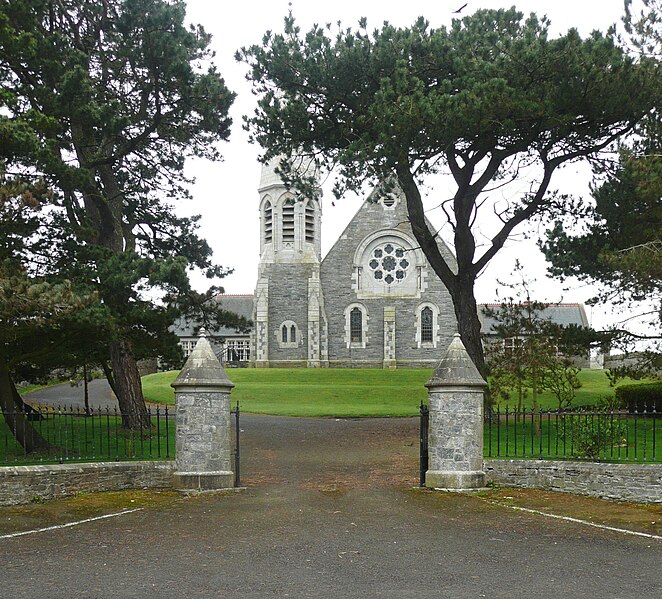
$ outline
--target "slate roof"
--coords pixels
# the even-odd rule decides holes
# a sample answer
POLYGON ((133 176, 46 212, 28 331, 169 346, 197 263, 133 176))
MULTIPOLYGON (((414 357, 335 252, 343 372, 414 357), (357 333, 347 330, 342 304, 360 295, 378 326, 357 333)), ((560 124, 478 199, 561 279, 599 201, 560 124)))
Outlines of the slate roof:
MULTIPOLYGON (((559 303, 557 304, 546 304, 544 308, 540 312, 539 316, 556 324, 563 326, 575 325, 585 327, 589 326, 587 315, 583 304, 575 303, 559 303)), ((487 335, 494 334, 494 327, 497 323, 493 317, 485 315, 485 308, 498 309, 501 304, 493 303, 488 304, 479 304, 479 315, 482 324, 480 332, 487 335)))
MULTIPOLYGON (((251 321, 252 317, 254 294, 245 294, 243 295, 218 295, 216 299, 220 302, 222 309, 232 312, 251 321)), ((198 325, 198 323, 184 319, 180 319, 173 324, 173 332, 179 337, 196 337, 195 329, 198 325)), ((218 330, 210 331, 210 334, 214 336, 231 337, 247 337, 247 333, 237 332, 233 327, 222 327, 218 330)))

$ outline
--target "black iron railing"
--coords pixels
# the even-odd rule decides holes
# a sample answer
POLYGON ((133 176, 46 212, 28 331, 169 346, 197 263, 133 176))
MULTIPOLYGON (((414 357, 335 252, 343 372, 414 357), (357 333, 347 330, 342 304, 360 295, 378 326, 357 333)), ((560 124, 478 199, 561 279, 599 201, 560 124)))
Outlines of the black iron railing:
MULTIPOLYGON (((601 462, 662 463, 662 413, 656 412, 655 406, 649 410, 645 406, 640 410, 627 411, 623 410, 589 408, 583 409, 547 411, 527 409, 518 411, 510 408, 495 408, 485 413, 484 440, 484 456, 495 458, 560 460, 579 460, 601 462)), ((429 408, 421 403, 419 445, 420 483, 423 487, 429 462, 428 451, 429 408)))
MULTIPOLYGON (((121 412, 116 408, 109 407, 95 410, 67 407, 43 407, 31 408, 26 414, 17 410, 6 414, 0 413, 0 465, 50 464, 55 463, 175 459, 175 418, 172 408, 158 406, 149 408, 149 416, 139 422, 140 427, 131 429, 124 426, 121 412)), ((234 417, 234 443, 233 456, 234 460, 235 486, 241 486, 240 467, 240 411, 238 401, 231 413, 234 417)))
POLYGON ((175 420, 172 411, 166 406, 151 408, 148 417, 139 422, 139 428, 125 428, 122 423, 122 415, 117 408, 106 408, 87 411, 83 408, 59 407, 36 407, 26 414, 19 411, 0 414, 0 465, 20 464, 139 460, 173 459, 175 451, 175 420))
POLYGON ((235 417, 234 435, 235 447, 233 452, 235 465, 234 472, 235 476, 234 485, 236 487, 241 487, 240 466, 240 411, 239 402, 237 401, 235 409, 230 411, 235 417))
POLYGON ((486 457, 503 458, 566 459, 606 462, 662 462, 662 415, 655 408, 630 411, 591 407, 580 409, 547 411, 527 409, 518 411, 506 407, 502 409, 498 407, 486 413, 484 444, 486 457))
POLYGON ((426 473, 429 467, 428 435, 429 431, 429 407, 421 402, 419 411, 420 413, 419 440, 419 484, 422 488, 425 484, 426 473))

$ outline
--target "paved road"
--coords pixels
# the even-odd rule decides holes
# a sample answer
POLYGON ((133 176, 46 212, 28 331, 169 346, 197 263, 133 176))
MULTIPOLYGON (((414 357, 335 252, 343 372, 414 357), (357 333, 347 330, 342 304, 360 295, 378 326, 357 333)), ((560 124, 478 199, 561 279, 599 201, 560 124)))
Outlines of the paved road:
MULTIPOLYGON (((84 409, 84 387, 82 383, 74 385, 66 383, 37 390, 25 395, 25 399, 34 405, 40 404, 51 406, 57 406, 84 409)), ((113 408, 117 406, 117 400, 106 379, 93 379, 88 385, 88 395, 90 407, 94 409, 108 407, 113 408)))
POLYGON ((179 498, 121 517, 0 541, 0 597, 60 599, 140 598, 355 597, 385 598, 550 597, 658 598, 662 596, 662 543, 512 511, 486 502, 482 497, 414 491, 416 471, 416 423, 414 419, 362 420, 298 419, 253 416, 243 418, 244 480, 249 489, 238 493, 179 498))

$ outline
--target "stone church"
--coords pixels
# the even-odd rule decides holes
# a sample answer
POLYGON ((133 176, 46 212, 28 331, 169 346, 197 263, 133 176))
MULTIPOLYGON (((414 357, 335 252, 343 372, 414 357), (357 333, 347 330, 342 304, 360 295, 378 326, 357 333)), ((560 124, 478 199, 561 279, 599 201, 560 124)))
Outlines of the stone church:
MULTIPOLYGON (((321 204, 319 198, 302 198, 289 191, 271 166, 262 166, 259 189, 260 235, 260 264, 255 294, 218 296, 223 308, 254 322, 251 334, 226 327, 212 332, 212 343, 219 358, 228 366, 281 367, 434 367, 450 343, 457 326, 450 295, 433 271, 416 242, 408 222, 405 199, 396 189, 387 193, 373 192, 363 203, 354 217, 323 260, 321 256, 321 204)), ((583 304, 546 304, 540 316, 561 325, 589 326, 583 304)), ((181 319, 172 326, 187 357, 198 342, 196 323, 181 319)), ((482 332, 486 339, 495 336, 495 320, 485 308, 499 308, 496 304, 479 304, 482 332)), ((440 251, 450 264, 455 264, 454 255, 440 239, 440 251)), ((500 340, 506 348, 518 341, 512 338, 500 340)))
MULTIPOLYGON (((259 187, 260 233, 260 262, 252 315, 254 326, 250 340, 250 364, 256 367, 363 367, 384 368, 434 366, 456 331, 456 321, 450 296, 420 250, 409 225, 404 197, 398 190, 381 194, 377 189, 366 199, 342 234, 325 257, 321 258, 321 203, 319 197, 301 198, 286 187, 270 165, 263 165, 259 187)), ((452 265, 455 258, 441 239, 438 244, 443 255, 452 265)))

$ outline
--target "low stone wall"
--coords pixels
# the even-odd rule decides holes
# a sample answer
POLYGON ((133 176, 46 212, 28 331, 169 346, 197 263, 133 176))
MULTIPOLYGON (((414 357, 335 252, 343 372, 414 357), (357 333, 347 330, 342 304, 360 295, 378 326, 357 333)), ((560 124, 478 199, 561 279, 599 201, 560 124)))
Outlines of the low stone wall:
POLYGON ((523 460, 503 460, 491 459, 483 461, 487 482, 512 487, 537 488, 625 501, 662 503, 662 464, 617 464, 582 462, 523 460))
POLYGON ((70 496, 80 492, 93 492, 151 488, 172 488, 172 476, 175 469, 175 461, 138 461, 136 462, 112 462, 0 467, 0 505, 15 505, 29 503, 35 500, 43 500, 70 496))
MULTIPOLYGON (((625 501, 662 503, 662 465, 644 464, 613 464, 577 462, 524 460, 502 460, 491 459, 483 461, 487 482, 512 487, 537 488, 625 501)), ((175 461, 141 461, 137 462, 116 462, 0 467, 0 505, 15 505, 29 503, 35 500, 43 500, 71 496, 81 492, 95 492, 150 488, 172 488, 175 461)))

